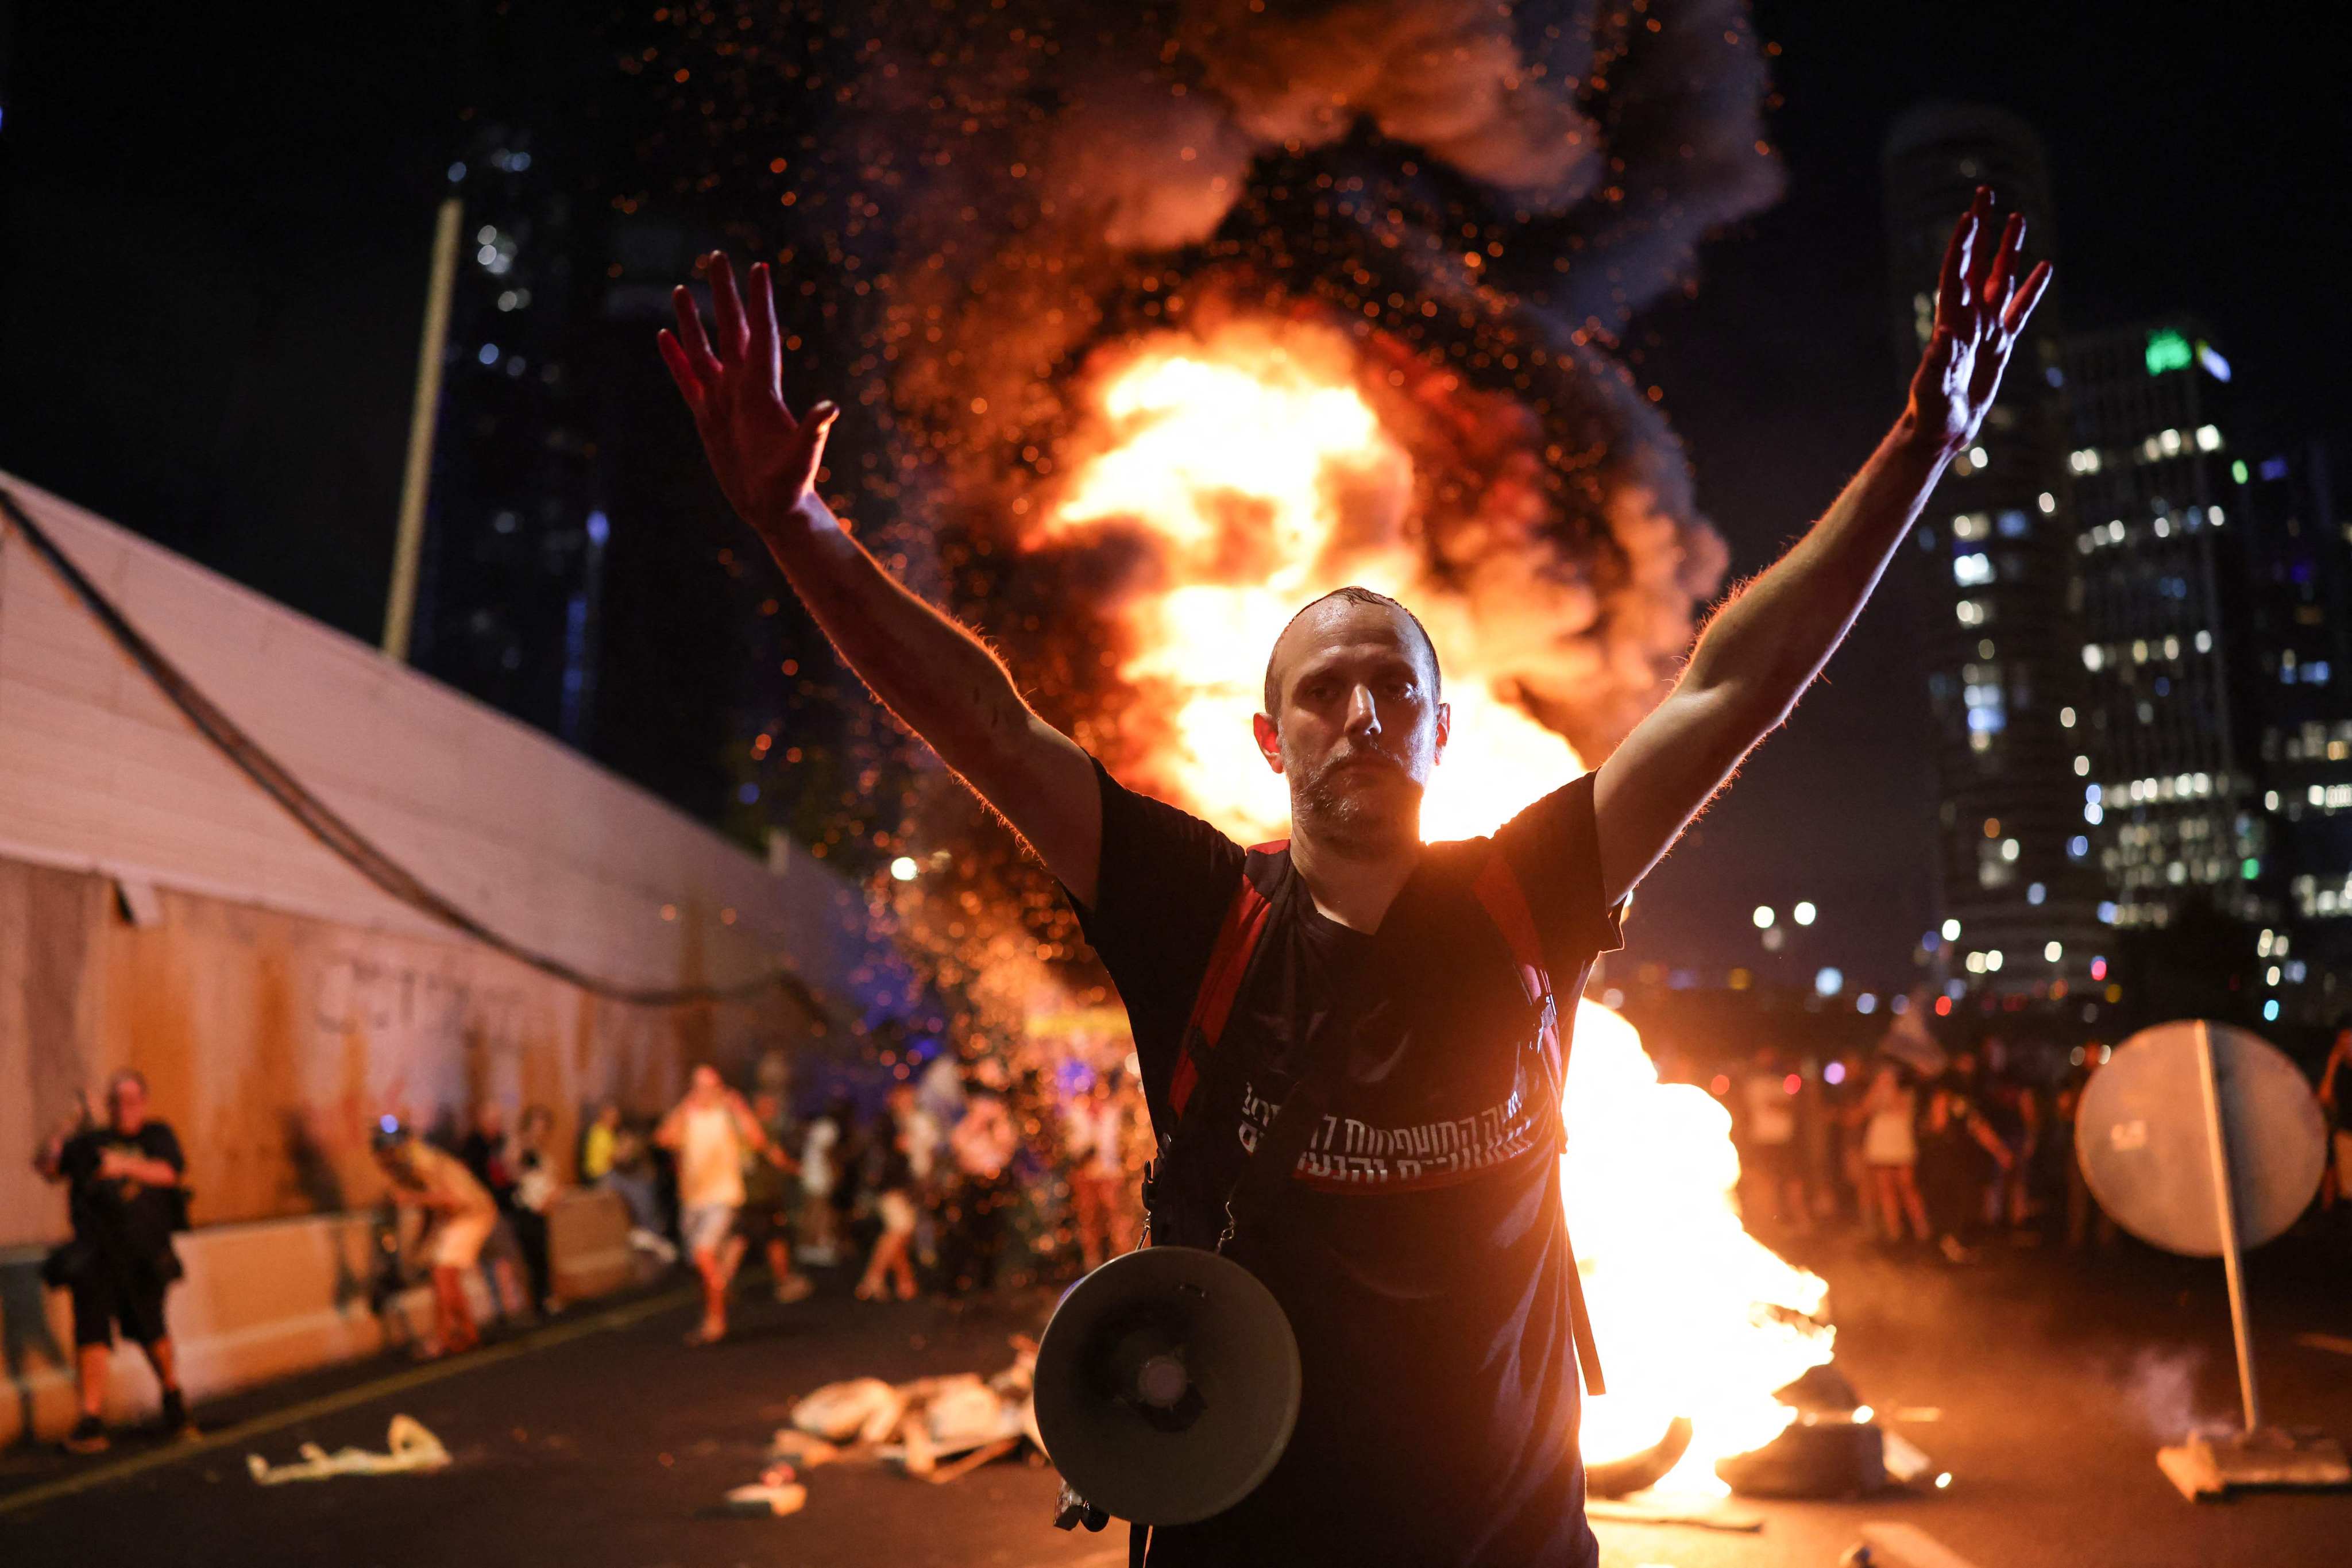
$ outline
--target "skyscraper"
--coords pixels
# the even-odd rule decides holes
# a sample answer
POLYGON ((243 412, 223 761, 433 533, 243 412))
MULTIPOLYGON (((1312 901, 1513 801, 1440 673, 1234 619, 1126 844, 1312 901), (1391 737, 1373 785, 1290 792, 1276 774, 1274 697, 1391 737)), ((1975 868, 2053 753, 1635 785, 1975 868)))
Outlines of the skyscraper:
POLYGON ((2230 525, 2245 556, 2242 661, 2276 872, 2262 879, 2281 890, 2284 920, 2255 936, 2263 989, 2290 1017, 2328 1021, 2352 998, 2352 541, 2335 509, 2325 447, 2311 441, 2282 447, 2258 444, 2230 461, 2230 525))
POLYGON ((2113 924, 2121 929, 2170 924, 2193 898, 2246 924, 2268 923, 2278 914, 2265 869, 2272 851, 2259 775, 2259 714, 2252 700, 2245 552, 2237 545, 2252 520, 2231 517, 2226 364, 2198 323, 2182 319, 2070 338, 2064 355, 2074 447, 2070 456, 2083 590, 2078 650, 2085 679, 2074 763, 2090 854, 2111 888, 2113 924))
MULTIPOLYGON (((1954 463, 1915 534, 1933 609, 1920 637, 1935 722, 1934 765, 1939 797, 1938 890, 1951 978, 1972 989, 2046 994, 2086 982, 2105 948, 2100 878, 2081 840, 2083 798, 2072 732, 2084 675, 2074 629, 2074 527, 2069 510, 2055 290, 2039 306, 1976 446, 1954 463)), ((2033 131, 2012 114, 1985 106, 1930 102, 1900 117, 1882 150, 1895 359, 1906 385, 1933 328, 1934 288, 1952 227, 1981 184, 1993 190, 1995 232, 2011 211, 2026 216, 2032 255, 2051 258, 2056 249, 2045 160, 2033 131)))
POLYGON ((477 132, 448 172, 451 191, 466 203, 411 656, 417 668, 583 750, 591 740, 604 556, 610 526, 587 393, 572 365, 579 320, 603 279, 580 276, 571 197, 520 131, 493 125, 477 132))

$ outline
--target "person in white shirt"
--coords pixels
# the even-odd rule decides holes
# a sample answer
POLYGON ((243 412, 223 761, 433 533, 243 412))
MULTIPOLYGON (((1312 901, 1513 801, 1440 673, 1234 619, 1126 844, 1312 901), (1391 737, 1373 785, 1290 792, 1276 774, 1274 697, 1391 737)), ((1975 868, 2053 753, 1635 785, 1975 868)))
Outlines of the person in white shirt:
POLYGON ((744 1241, 734 1234, 736 1215, 745 1200, 742 1168, 745 1152, 765 1152, 768 1140, 742 1097, 726 1085, 715 1067, 704 1063, 694 1068, 688 1092, 663 1121, 654 1137, 676 1156, 681 1237, 702 1280, 704 1318, 688 1342, 710 1344, 725 1337, 727 1289, 744 1252, 744 1241))

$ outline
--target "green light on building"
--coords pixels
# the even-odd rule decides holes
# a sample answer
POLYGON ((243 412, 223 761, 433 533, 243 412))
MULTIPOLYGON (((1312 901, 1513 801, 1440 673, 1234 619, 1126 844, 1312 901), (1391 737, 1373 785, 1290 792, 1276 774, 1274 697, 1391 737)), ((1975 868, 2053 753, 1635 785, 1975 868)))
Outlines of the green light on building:
POLYGON ((2243 879, 2252 880, 2258 877, 2260 869, 2260 861, 2253 858, 2246 858, 2242 863, 2242 876, 2243 879))
POLYGON ((2146 364, 2149 375, 2158 375, 2171 370, 2188 368, 2193 362, 2193 351, 2188 341, 2179 332, 2167 329, 2150 332, 2146 341, 2146 364))
POLYGON ((2242 458, 2232 462, 2231 470, 2233 479, 2241 485, 2247 483, 2249 476, 2247 467, 2242 458))

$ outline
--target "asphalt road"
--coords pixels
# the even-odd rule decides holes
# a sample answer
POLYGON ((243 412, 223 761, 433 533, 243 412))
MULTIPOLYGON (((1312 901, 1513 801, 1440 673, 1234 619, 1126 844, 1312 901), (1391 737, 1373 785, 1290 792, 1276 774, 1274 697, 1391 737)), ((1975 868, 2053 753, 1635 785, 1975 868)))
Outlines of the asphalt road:
MULTIPOLYGON (((1035 1565, 1124 1562, 1120 1535, 1065 1535, 1048 1528, 1055 1479, 1043 1466, 1007 1461, 938 1487, 876 1468, 835 1465, 810 1472, 807 1508, 790 1518, 729 1518, 714 1510, 727 1488, 756 1478, 767 1441, 798 1394, 838 1377, 993 1371, 1011 1360, 1007 1335, 1042 1321, 1047 1299, 1034 1295, 954 1311, 940 1304, 866 1305, 835 1289, 794 1307, 747 1302, 733 1341, 705 1350, 681 1344, 692 1313, 676 1290, 578 1313, 461 1366, 419 1373, 390 1363, 341 1370, 227 1400, 198 1413, 222 1441, 189 1449, 130 1441, 93 1461, 20 1449, 0 1459, 0 1563, 12 1567, 115 1561, 245 1567, 506 1563, 590 1568, 1035 1565), (391 1415, 406 1411, 444 1438, 456 1462, 442 1472, 257 1487, 245 1470, 247 1451, 282 1462, 304 1441, 382 1447, 391 1415)), ((2352 1558, 2352 1494, 2269 1495, 2191 1506, 2162 1480, 2152 1454, 2187 1421, 2232 1414, 2236 1384, 2220 1267, 2130 1251, 2095 1261, 2000 1247, 1970 1268, 1801 1243, 1790 1250, 1831 1279, 1843 1371, 1955 1479, 1946 1492, 1837 1501, 1736 1501, 1763 1527, 1754 1534, 1606 1521, 1599 1526, 1608 1568, 1831 1568, 1870 1521, 1906 1521, 1979 1568, 2040 1563, 2130 1568, 2341 1564, 2352 1558)), ((2271 1418, 2352 1433, 2352 1237, 2290 1238, 2253 1259, 2251 1283, 2271 1418)))

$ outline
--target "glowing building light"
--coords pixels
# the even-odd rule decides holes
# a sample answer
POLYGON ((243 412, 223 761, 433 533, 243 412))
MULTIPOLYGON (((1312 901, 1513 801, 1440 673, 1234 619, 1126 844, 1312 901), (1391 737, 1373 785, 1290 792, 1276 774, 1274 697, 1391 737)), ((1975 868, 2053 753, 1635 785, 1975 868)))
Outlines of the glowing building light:
POLYGON ((1833 966, 1824 966, 1817 972, 1814 981, 1814 987, 1818 994, 1825 997, 1836 995, 1843 987, 1843 978, 1841 971, 1833 966))
POLYGON ((2149 332, 2146 340, 2145 361, 2147 373, 2153 376, 2176 369, 2186 368, 2193 363, 2192 349, 2188 341, 2177 331, 2166 329, 2149 332))
POLYGON ((1753 910, 1752 921, 1758 930, 1769 930, 1774 926, 1777 917, 1774 910, 1769 906, 1759 906, 1753 910))
POLYGON ((2248 482, 2249 477, 2247 466, 2242 459, 2232 461, 2231 471, 2233 480, 2242 485, 2248 482))
POLYGON ((1956 941, 1961 933, 1962 924, 1957 918, 1948 918, 1941 923, 1940 933, 1946 942, 1956 941))
POLYGON ((2053 940, 2045 945, 2044 953, 2045 961, 2053 963, 2059 962, 2063 956, 2063 945, 2060 942, 2053 940))
POLYGON ((911 857, 900 856, 891 861, 889 867, 890 875, 898 881, 907 882, 914 880, 919 872, 917 861, 911 857))
POLYGON ((1799 926, 1809 926, 1813 923, 1817 914, 1816 907, 1810 900, 1801 900, 1792 908, 1792 918, 1799 926))
POLYGON ((2218 381, 2228 383, 2231 379, 2231 368, 2227 360, 2209 344, 2200 342, 2195 346, 2199 363, 2218 381))

